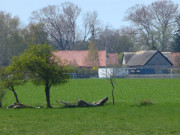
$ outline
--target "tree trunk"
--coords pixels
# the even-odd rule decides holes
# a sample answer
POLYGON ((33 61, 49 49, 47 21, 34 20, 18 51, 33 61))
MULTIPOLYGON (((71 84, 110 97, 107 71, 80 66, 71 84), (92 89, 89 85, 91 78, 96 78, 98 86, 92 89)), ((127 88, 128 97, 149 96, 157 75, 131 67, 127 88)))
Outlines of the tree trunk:
POLYGON ((47 108, 51 108, 50 101, 50 88, 48 84, 46 84, 45 89, 46 96, 47 108))
POLYGON ((0 109, 2 106, 2 104, 0 100, 0 109))
POLYGON ((113 80, 111 80, 112 90, 112 94, 113 106, 114 104, 114 87, 113 80))
POLYGON ((19 103, 18 96, 17 98, 17 93, 15 91, 13 85, 11 88, 12 93, 13 92, 16 99, 16 102, 19 103))

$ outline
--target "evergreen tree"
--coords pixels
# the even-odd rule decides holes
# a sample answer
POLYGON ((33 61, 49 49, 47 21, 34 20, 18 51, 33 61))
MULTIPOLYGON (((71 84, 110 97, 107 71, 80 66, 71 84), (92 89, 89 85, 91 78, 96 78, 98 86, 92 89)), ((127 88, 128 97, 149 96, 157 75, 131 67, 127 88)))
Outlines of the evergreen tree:
POLYGON ((174 37, 174 42, 173 40, 172 48, 174 52, 180 52, 180 30, 178 30, 174 37))

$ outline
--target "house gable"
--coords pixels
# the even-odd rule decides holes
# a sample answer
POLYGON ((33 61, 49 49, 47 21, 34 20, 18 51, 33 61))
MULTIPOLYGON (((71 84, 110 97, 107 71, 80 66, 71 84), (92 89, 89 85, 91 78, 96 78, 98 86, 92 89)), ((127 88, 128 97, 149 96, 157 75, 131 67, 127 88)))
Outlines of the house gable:
POLYGON ((159 65, 164 66, 162 65, 171 66, 173 65, 171 61, 170 62, 171 58, 169 58, 169 52, 168 54, 167 52, 164 54, 168 55, 168 57, 164 55, 158 50, 149 50, 151 51, 147 51, 131 52, 124 52, 123 54, 122 61, 121 61, 123 65, 125 65, 131 67, 136 67, 140 66, 140 67, 149 65, 153 66, 157 65, 155 66, 159 65))
POLYGON ((124 65, 132 67, 139 66, 144 66, 147 62, 157 51, 151 50, 150 51, 146 51, 132 52, 125 52, 123 56, 123 61, 122 61, 124 65))
POLYGON ((170 62, 168 58, 163 55, 160 51, 157 51, 145 64, 145 66, 149 65, 150 66, 171 66, 174 65, 170 62))

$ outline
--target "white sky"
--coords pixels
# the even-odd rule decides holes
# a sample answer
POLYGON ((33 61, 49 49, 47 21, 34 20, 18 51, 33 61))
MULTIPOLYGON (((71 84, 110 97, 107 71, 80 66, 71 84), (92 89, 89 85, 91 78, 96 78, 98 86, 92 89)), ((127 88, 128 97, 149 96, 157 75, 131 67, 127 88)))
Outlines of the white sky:
MULTIPOLYGON (((100 19, 103 23, 105 25, 109 25, 113 27, 114 28, 119 28, 125 26, 126 26, 127 22, 124 22, 123 19, 126 14, 127 9, 137 4, 143 4, 148 5, 157 0, 67 0, 79 6, 82 10, 82 12, 91 11, 96 10, 100 19)), ((40 9, 49 5, 59 5, 62 3, 68 1, 66 0, 0 0, 0 11, 5 11, 12 14, 14 16, 18 16, 24 25, 29 23, 29 19, 31 15, 32 11, 40 9)), ((179 5, 180 7, 180 0, 172 0, 174 3, 179 5)))

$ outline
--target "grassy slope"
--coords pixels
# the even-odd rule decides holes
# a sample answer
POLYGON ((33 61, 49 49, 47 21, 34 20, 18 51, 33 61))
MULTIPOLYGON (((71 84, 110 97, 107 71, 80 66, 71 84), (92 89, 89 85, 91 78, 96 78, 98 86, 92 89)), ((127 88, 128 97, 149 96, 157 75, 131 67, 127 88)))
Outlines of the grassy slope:
MULTIPOLYGON (((79 98, 89 101, 95 101, 108 96, 111 98, 111 87, 108 80, 94 79, 89 79, 83 80, 74 80, 62 86, 54 87, 51 90, 51 104, 57 108, 53 109, 23 109, 19 110, 9 109, 0 109, 0 134, 38 134, 40 135, 49 134, 105 134, 109 135, 122 134, 136 134, 140 135, 155 134, 161 135, 162 134, 180 134, 180 80, 176 79, 171 80, 165 79, 161 80, 145 79, 119 79, 116 81, 115 100, 115 105, 111 105, 111 99, 104 107, 82 108, 58 108, 59 106, 56 102, 56 100, 62 100, 74 102, 79 98), (134 105, 142 99, 150 99, 156 105, 140 107, 134 105)), ((18 87, 17 91, 20 101, 25 104, 35 105, 40 106, 38 105, 46 106, 44 88, 41 86, 37 87, 29 83, 24 86, 18 87)), ((5 98, 3 103, 4 107, 14 102, 15 100, 12 93, 8 93, 5 98)))

